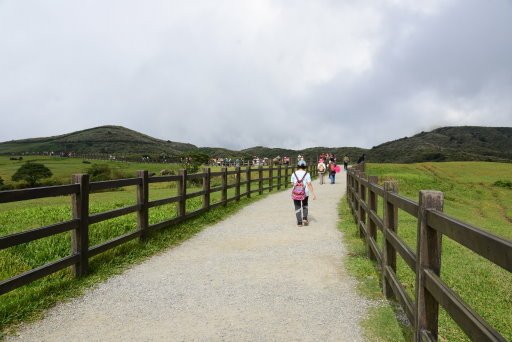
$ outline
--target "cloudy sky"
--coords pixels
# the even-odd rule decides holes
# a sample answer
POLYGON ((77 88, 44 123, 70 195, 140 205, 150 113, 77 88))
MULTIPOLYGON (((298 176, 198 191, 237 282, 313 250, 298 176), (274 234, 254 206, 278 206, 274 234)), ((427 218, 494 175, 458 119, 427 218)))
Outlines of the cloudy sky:
POLYGON ((0 141, 57 135, 103 125, 120 125, 161 139, 192 143, 196 145, 241 149, 258 145, 296 149, 315 146, 347 146, 370 147, 391 140, 448 125, 512 126, 512 0, 506 0, 120 0, 0 0, 0 141))

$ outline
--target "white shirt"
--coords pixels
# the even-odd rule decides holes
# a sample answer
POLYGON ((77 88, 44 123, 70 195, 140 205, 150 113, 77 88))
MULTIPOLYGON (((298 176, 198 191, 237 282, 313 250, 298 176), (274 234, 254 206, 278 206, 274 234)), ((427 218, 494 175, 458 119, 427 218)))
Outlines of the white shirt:
POLYGON ((307 185, 307 184, 311 184, 311 178, 310 174, 305 171, 306 170, 298 169, 291 175, 291 181, 293 184, 294 185, 300 180, 304 177, 303 182, 303 183, 305 186, 305 190, 306 196, 309 196, 309 188, 307 185), (295 177, 295 173, 297 175, 298 179, 295 177), (306 174, 305 178, 304 175, 304 174, 306 174))

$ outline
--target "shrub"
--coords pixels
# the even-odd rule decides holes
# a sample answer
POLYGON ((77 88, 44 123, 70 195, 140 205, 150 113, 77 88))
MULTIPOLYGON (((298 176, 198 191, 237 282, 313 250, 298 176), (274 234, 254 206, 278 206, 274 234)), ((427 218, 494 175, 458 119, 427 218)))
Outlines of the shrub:
POLYGON ((512 181, 509 181, 499 180, 495 182, 494 181, 493 185, 498 187, 509 188, 507 189, 512 189, 512 181))
POLYGON ((112 172, 109 166, 105 164, 92 164, 91 167, 86 170, 86 171, 90 176, 90 181, 103 181, 110 180, 111 178, 111 174, 112 172))
POLYGON ((134 175, 123 170, 119 169, 114 169, 112 172, 112 179, 123 179, 130 178, 134 177, 134 175))

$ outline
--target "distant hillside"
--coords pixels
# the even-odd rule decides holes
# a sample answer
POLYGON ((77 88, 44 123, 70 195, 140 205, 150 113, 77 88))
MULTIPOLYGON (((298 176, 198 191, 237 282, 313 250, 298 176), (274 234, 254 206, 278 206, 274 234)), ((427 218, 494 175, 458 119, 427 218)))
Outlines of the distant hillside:
POLYGON ((53 151, 54 153, 67 152, 73 152, 79 154, 109 153, 134 154, 153 154, 181 155, 185 152, 197 149, 195 145, 157 139, 129 129, 119 126, 102 126, 53 137, 18 140, 0 143, 0 153, 47 152, 53 151))
POLYGON ((238 151, 234 151, 224 148, 200 147, 190 144, 157 139, 120 126, 102 126, 54 137, 19 140, 0 143, 0 154, 33 152, 74 152, 78 154, 93 154, 102 153, 132 155, 146 154, 153 155, 183 156, 191 152, 201 152, 213 157, 250 159, 255 156, 273 158, 277 156, 288 156, 294 159, 301 153, 307 160, 316 159, 318 155, 325 152, 334 154, 339 157, 348 155, 353 162, 362 154, 366 152, 368 161, 373 162, 408 163, 430 161, 489 161, 512 162, 512 127, 445 127, 392 141, 376 146, 369 150, 356 147, 315 147, 298 150, 258 146, 238 151))
POLYGON ((375 162, 410 163, 428 161, 489 161, 512 162, 512 127, 492 127, 462 126, 460 127, 449 127, 439 128, 429 132, 422 132, 411 137, 407 137, 385 143, 375 147, 368 151, 368 159, 375 162))

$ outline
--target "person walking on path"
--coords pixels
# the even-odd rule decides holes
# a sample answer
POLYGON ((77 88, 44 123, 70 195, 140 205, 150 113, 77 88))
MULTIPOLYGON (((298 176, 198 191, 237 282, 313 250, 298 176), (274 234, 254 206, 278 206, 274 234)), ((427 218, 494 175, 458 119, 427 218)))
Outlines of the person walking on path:
POLYGON ((336 168, 336 164, 334 158, 331 158, 329 162, 329 174, 330 184, 335 184, 336 168))
POLYGON ((319 183, 321 186, 324 182, 324 177, 326 169, 326 164, 325 166, 324 160, 325 159, 321 158, 318 163, 317 167, 319 178, 319 183))
POLYGON ((343 159, 344 167, 344 169, 346 172, 348 168, 348 164, 350 160, 348 156, 346 154, 343 159))
POLYGON ((308 202, 310 191, 313 195, 313 200, 316 200, 316 194, 313 187, 311 180, 311 176, 306 170, 306 163, 303 159, 298 161, 297 170, 291 175, 291 181, 293 185, 292 190, 292 196, 294 203, 296 217, 298 226, 307 226, 309 222, 308 219, 308 202))

